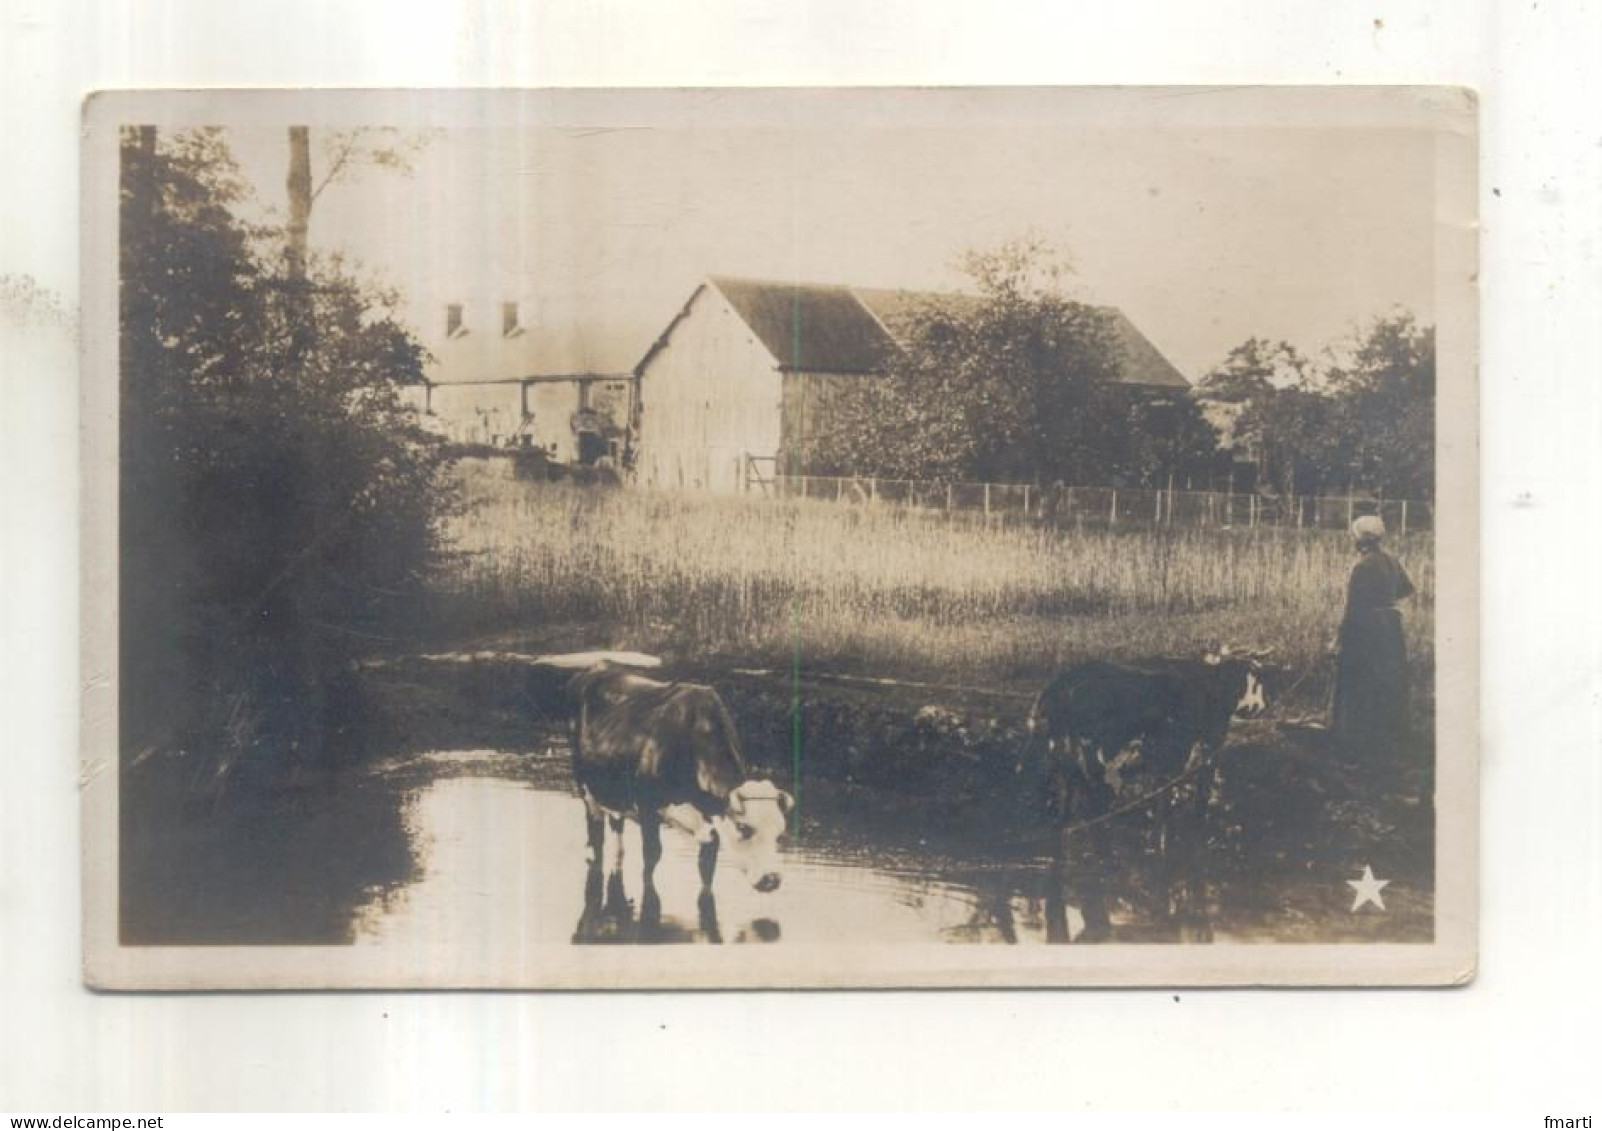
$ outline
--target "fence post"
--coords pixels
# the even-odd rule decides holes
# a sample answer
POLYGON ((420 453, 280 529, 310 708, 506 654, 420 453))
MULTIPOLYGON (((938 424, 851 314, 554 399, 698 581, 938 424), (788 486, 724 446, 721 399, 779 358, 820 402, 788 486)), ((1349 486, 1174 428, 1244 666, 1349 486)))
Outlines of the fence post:
POLYGON ((1112 488, 1111 496, 1110 524, 1115 526, 1118 518, 1117 497, 1117 490, 1112 488))
POLYGON ((945 510, 948 515, 951 513, 953 505, 953 485, 949 481, 946 485, 946 499, 945 510))
POLYGON ((991 484, 987 481, 984 485, 984 491, 983 506, 986 519, 990 518, 991 508, 991 484))
POLYGON ((1407 512, 1408 508, 1407 499, 1401 500, 1400 525, 1400 535, 1405 536, 1407 532, 1407 512))
POLYGON ((1030 485, 1026 483, 1023 487, 1023 515, 1025 519, 1030 518, 1030 485))
POLYGON ((869 484, 870 488, 869 493, 870 502, 877 502, 877 482, 876 477, 870 477, 869 484))
POLYGON ((1255 493, 1248 496, 1249 506, 1249 528, 1255 528, 1257 521, 1257 497, 1255 493))

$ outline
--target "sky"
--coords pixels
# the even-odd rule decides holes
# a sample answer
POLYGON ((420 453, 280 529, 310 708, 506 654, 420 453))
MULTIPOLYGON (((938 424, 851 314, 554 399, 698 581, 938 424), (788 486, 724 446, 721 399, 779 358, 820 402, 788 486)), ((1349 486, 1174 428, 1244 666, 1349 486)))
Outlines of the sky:
MULTIPOLYGON (((1075 298, 1121 307, 1187 377, 1197 380, 1249 336, 1285 339, 1312 356, 1397 307, 1434 320, 1435 135, 1423 128, 1199 125, 1151 119, 1111 122, 1021 115, 1014 121, 869 116, 846 122, 799 113, 752 122, 664 115, 642 124, 515 124, 434 130, 424 136, 409 175, 368 166, 332 182, 317 200, 310 230, 315 249, 342 252, 404 296, 406 317, 427 340, 442 329, 446 302, 464 304, 468 326, 498 327, 500 302, 517 300, 525 326, 571 322, 614 342, 620 356, 638 358, 708 273, 881 287, 964 289, 957 256, 1033 232, 1065 252, 1076 269, 1067 286, 1075 298)), ((265 208, 282 209, 287 150, 283 129, 254 127, 229 130, 230 144, 265 208)), ((313 128, 314 180, 326 172, 330 130, 313 128)))

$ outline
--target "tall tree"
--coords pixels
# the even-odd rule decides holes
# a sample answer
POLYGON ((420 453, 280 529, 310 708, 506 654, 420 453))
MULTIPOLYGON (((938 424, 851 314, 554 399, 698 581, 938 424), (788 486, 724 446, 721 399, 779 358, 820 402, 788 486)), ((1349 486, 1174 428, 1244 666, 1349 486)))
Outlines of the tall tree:
POLYGON ((1429 498, 1434 493, 1435 477, 1436 352, 1434 327, 1420 326, 1410 313, 1398 313, 1377 319, 1359 338, 1349 360, 1331 368, 1327 380, 1332 393, 1341 404, 1354 479, 1385 495, 1429 498))
MULTIPOLYGON (((896 477, 1024 481, 1104 482, 1113 475, 1139 475, 1152 453, 1131 442, 1129 430, 1146 422, 1117 381, 1122 366, 1121 343, 1111 317, 1104 311, 1066 297, 1063 284, 1070 269, 1065 259, 1039 239, 1025 238, 988 251, 969 252, 959 261, 977 292, 966 296, 932 296, 913 303, 891 328, 901 347, 885 359, 883 375, 851 382, 835 395, 801 459, 810 470, 896 477)), ((1202 436, 1175 428, 1173 436, 1202 436)))
POLYGON ((132 677, 124 705, 124 731, 130 742, 181 742, 186 728, 197 746, 278 766, 319 761, 334 707, 327 694, 345 679, 350 657, 385 625, 428 567, 437 512, 440 451, 401 403, 400 386, 421 374, 422 349, 393 318, 387 299, 328 267, 289 264, 282 232, 248 226, 235 215, 246 194, 219 134, 205 130, 163 137, 130 130, 123 144, 121 280, 123 595, 123 673, 132 677), (285 276, 304 269, 304 287, 285 276))
POLYGON ((304 281, 306 274, 310 217, 313 203, 309 132, 307 126, 292 126, 288 128, 289 158, 286 185, 288 204, 288 219, 286 227, 286 273, 291 281, 304 281))
POLYGON ((290 363, 297 365, 311 346, 313 338, 312 309, 308 287, 309 230, 312 200, 309 132, 307 126, 290 126, 288 132, 289 156, 286 186, 288 206, 285 236, 284 281, 291 336, 290 363))
POLYGON ((302 125, 288 127, 289 158, 286 185, 288 208, 286 230, 286 272, 292 279, 305 277, 308 252, 310 220, 316 202, 328 188, 366 165, 410 176, 415 158, 428 142, 427 132, 407 133, 387 126, 322 131, 322 177, 314 180, 310 127, 302 125))
POLYGON ((1206 413, 1220 428, 1227 446, 1258 464, 1263 483, 1284 494, 1313 494, 1361 489, 1395 497, 1427 498, 1434 490, 1435 349, 1433 328, 1419 325, 1411 314, 1401 312, 1378 318, 1339 352, 1345 359, 1319 370, 1307 362, 1291 345, 1254 338, 1235 348, 1223 364, 1203 379, 1197 392, 1206 413))

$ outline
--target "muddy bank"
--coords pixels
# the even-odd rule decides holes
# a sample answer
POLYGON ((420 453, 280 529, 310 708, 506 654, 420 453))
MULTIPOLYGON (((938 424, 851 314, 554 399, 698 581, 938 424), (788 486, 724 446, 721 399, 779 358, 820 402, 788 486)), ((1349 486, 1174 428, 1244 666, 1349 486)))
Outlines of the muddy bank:
MULTIPOLYGON (((695 680, 716 686, 736 719, 748 762, 788 786, 824 781, 879 790, 916 805, 920 813, 959 817, 980 805, 991 820, 991 807, 1011 799, 1028 701, 1026 695, 872 681, 843 681, 824 673, 788 673, 743 669, 712 670, 672 663, 649 673, 653 678, 695 680)), ((565 689, 572 673, 539 665, 536 652, 499 649, 433 653, 372 664, 362 673, 371 744, 391 750, 441 749, 467 745, 517 749, 565 745, 570 709, 565 689)))

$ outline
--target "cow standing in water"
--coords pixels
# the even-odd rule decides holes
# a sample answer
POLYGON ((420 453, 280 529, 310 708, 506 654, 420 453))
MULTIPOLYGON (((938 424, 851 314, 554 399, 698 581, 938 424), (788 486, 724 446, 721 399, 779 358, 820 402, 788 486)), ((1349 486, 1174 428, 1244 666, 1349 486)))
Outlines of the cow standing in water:
POLYGON ((778 846, 794 800, 770 781, 754 779, 745 763, 732 717, 714 689, 700 684, 661 682, 607 665, 575 676, 568 686, 574 707, 573 771, 585 803, 591 868, 601 867, 607 825, 620 838, 627 816, 638 821, 643 843, 644 913, 656 900, 653 876, 662 853, 661 826, 665 819, 698 840, 703 920, 707 918, 711 889, 720 854, 745 874, 757 891, 770 892, 781 885, 778 846))
MULTIPOLYGON (((1067 933, 1060 902, 1068 866, 1068 838, 1081 826, 1089 839, 1091 864, 1081 882, 1086 942, 1103 940, 1111 933, 1102 878, 1098 873, 1109 861, 1107 829, 1122 771, 1138 764, 1159 784, 1189 773, 1194 779, 1194 840, 1187 853, 1178 909, 1185 926, 1196 929, 1201 939, 1211 938, 1203 904, 1207 815, 1216 772, 1210 756, 1222 746, 1234 716, 1253 717, 1266 709, 1259 653, 1234 657, 1226 651, 1196 660, 1156 659, 1129 666, 1092 660, 1060 672, 1035 699, 1027 722, 1034 751, 1043 748, 1051 814, 1058 827, 1051 876, 1051 901, 1057 914, 1048 917, 1048 933, 1055 941, 1066 941, 1067 933)), ((1168 859, 1175 790, 1163 789, 1152 801, 1158 807, 1160 915, 1173 916, 1168 859)))

